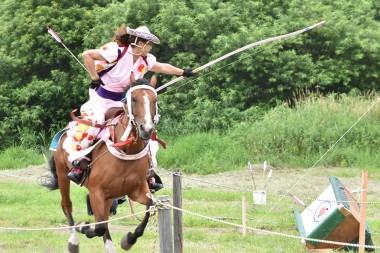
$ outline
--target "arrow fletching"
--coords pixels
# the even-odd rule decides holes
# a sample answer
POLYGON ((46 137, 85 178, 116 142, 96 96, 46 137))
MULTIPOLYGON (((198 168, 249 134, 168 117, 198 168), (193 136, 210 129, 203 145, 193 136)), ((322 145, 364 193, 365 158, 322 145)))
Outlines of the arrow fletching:
POLYGON ((268 174, 268 180, 272 175, 272 170, 271 168, 268 174))
POLYGON ((250 162, 248 162, 248 169, 252 174, 253 171, 252 166, 250 162))
POLYGON ((295 202, 301 205, 306 208, 306 204, 296 197, 297 196, 290 195, 295 202))
POLYGON ((62 43, 62 41, 60 37, 54 32, 54 30, 49 27, 47 27, 48 31, 49 34, 56 40, 60 43, 62 43))

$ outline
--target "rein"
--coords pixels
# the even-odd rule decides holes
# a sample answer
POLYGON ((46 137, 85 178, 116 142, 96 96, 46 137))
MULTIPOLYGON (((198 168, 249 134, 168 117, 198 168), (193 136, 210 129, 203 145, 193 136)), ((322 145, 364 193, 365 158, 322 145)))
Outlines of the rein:
MULTIPOLYGON (((149 149, 149 140, 147 141, 143 150, 136 154, 131 155, 118 148, 119 147, 129 145, 132 143, 136 143, 139 137, 137 123, 133 115, 132 108, 132 92, 139 89, 146 89, 150 90, 157 96, 156 90, 152 87, 148 85, 139 85, 133 87, 129 89, 126 95, 126 101, 131 101, 127 104, 127 108, 124 108, 125 114, 120 115, 116 118, 109 124, 107 124, 110 136, 105 142, 109 150, 112 154, 120 159, 125 160, 135 160, 139 159, 143 157, 148 153, 149 149), (115 137, 114 128, 119 122, 125 129, 123 134, 120 139, 120 142, 114 143, 115 137), (126 125, 122 123, 122 119, 126 116, 128 117, 128 124, 126 125), (134 134, 132 130, 134 126, 136 130, 136 134, 134 134)), ((154 117, 153 122, 156 125, 159 119, 157 101, 156 104, 156 112, 154 117)))
POLYGON ((128 146, 133 143, 136 143, 138 139, 138 133, 135 134, 131 131, 133 127, 130 119, 127 127, 123 125, 121 121, 126 115, 125 114, 119 116, 108 125, 108 130, 110 135, 108 139, 104 140, 110 153, 116 157, 122 160, 136 160, 140 159, 148 154, 149 148, 149 140, 145 145, 145 146, 139 153, 135 154, 129 154, 120 149, 119 147, 124 146, 128 146), (121 124, 126 129, 123 134, 123 136, 126 135, 126 140, 120 142, 114 143, 115 138, 114 135, 114 129, 117 124, 121 124))
MULTIPOLYGON (((148 85, 137 85, 139 86, 135 86, 129 89, 126 95, 126 101, 131 101, 131 98, 132 92, 138 89, 147 89, 151 90, 157 97, 157 90, 152 87, 148 85)), ((135 125, 135 119, 132 113, 132 103, 127 103, 127 108, 128 116, 131 122, 134 122, 135 125)), ((156 111, 153 122, 155 125, 157 124, 159 120, 158 107, 157 102, 156 104, 156 111)), ((123 136, 124 138, 124 135, 123 136)))

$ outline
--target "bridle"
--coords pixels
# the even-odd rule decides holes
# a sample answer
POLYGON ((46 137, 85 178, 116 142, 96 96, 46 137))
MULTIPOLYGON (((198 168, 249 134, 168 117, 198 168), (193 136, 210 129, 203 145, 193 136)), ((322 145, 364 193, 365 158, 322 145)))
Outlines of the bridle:
MULTIPOLYGON (((139 128, 132 111, 132 94, 135 90, 142 89, 147 89, 152 91, 157 97, 157 94, 154 88, 148 85, 143 85, 138 85, 133 87, 129 89, 126 95, 126 101, 128 101, 124 107, 124 115, 119 117, 128 117, 128 124, 121 124, 125 129, 123 134, 118 143, 114 143, 109 139, 105 141, 109 151, 115 156, 123 160, 137 160, 143 157, 148 153, 149 149, 149 140, 145 143, 145 147, 137 154, 128 154, 116 147, 119 146, 124 145, 130 142, 136 142, 138 138, 139 134, 139 128), (131 133, 134 126, 136 130, 136 136, 133 136, 128 139, 131 133)), ((156 110, 155 115, 153 121, 154 126, 159 122, 158 106, 156 101, 156 110)), ((115 121, 121 123, 120 118, 115 121)))
MULTIPOLYGON (((138 85, 131 88, 127 91, 126 98, 127 104, 126 102, 127 108, 126 109, 124 105, 124 110, 129 119, 128 125, 127 125, 123 134, 120 140, 122 141, 126 141, 132 130, 133 126, 135 126, 136 130, 139 131, 137 125, 137 123, 133 114, 132 109, 132 94, 135 90, 142 89, 146 89, 151 90, 157 97, 157 93, 156 91, 152 86, 146 85, 138 85)), ((158 123, 160 115, 158 113, 158 105, 156 101, 156 111, 153 120, 153 124, 155 125, 158 123)))

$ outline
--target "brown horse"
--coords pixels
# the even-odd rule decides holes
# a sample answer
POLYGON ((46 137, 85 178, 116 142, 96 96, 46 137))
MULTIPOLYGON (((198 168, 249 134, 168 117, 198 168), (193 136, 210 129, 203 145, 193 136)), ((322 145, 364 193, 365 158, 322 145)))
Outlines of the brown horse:
MULTIPOLYGON (((89 190, 90 200, 96 222, 108 221, 109 213, 113 200, 127 195, 131 200, 147 206, 147 210, 152 206, 153 202, 149 196, 150 192, 146 178, 149 169, 148 144, 158 119, 157 110, 157 94, 154 88, 157 81, 155 77, 148 84, 137 85, 132 74, 131 80, 134 84, 127 93, 127 108, 124 108, 124 112, 114 127, 115 143, 119 144, 117 148, 110 147, 104 140, 92 150, 91 172, 83 184, 89 190), (126 138, 131 141, 126 145, 126 138), (128 128, 130 132, 125 133, 128 128)), ((67 218, 70 226, 75 226, 72 214, 72 203, 70 197, 70 180, 65 176, 72 166, 68 160, 68 155, 62 146, 66 136, 60 138, 58 149, 54 153, 50 163, 50 181, 46 180, 41 184, 51 190, 60 189, 62 199, 61 204, 63 211, 67 218)), ((94 229, 89 226, 69 230, 71 234, 68 244, 69 252, 79 252, 79 243, 77 232, 81 232, 89 238, 97 236, 103 236, 106 252, 116 252, 108 228, 108 223, 96 224, 94 229)), ((135 243, 138 237, 142 236, 151 214, 147 211, 143 219, 134 232, 130 232, 121 240, 121 247, 127 251, 135 243)))

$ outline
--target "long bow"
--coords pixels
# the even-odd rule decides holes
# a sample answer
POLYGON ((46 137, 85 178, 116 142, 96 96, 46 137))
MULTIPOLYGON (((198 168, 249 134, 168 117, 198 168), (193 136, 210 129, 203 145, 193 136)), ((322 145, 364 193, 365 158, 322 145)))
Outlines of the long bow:
MULTIPOLYGON (((255 42, 240 48, 234 51, 220 57, 200 67, 196 68, 193 72, 195 73, 206 68, 210 66, 231 56, 246 50, 253 47, 266 43, 298 35, 322 25, 326 22, 322 21, 313 25, 294 32, 270 38, 255 42)), ((181 80, 185 77, 181 76, 165 84, 156 89, 157 92, 181 80)))

